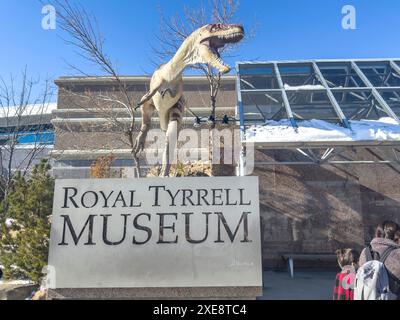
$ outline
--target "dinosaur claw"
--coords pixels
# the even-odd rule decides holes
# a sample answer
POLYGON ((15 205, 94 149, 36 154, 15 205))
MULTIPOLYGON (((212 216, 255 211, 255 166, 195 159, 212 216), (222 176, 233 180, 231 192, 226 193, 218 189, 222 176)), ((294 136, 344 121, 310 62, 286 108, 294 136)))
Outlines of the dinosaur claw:
POLYGON ((222 74, 226 74, 230 72, 231 70, 232 69, 228 66, 224 65, 223 68, 220 69, 220 70, 222 74))
POLYGON ((142 132, 140 132, 135 141, 135 143, 133 147, 133 153, 135 156, 139 153, 144 150, 145 144, 146 135, 142 132))

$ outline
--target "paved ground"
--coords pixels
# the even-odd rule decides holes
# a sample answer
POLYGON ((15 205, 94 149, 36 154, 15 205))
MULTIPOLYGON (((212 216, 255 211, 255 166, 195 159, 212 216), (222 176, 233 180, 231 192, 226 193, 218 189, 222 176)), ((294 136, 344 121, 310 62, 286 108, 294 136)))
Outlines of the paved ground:
POLYGON ((262 300, 331 300, 332 296, 336 273, 335 271, 307 270, 302 270, 296 271, 295 269, 295 278, 291 279, 288 272, 276 272, 270 271, 264 272, 264 296, 260 299, 262 300))
MULTIPOLYGON (((280 272, 268 271, 264 272, 264 296, 259 300, 331 300, 335 279, 336 271, 314 270, 295 270, 295 278, 291 279, 288 272, 280 272)), ((22 280, 20 284, 25 284, 22 280)), ((0 288, 2 283, 0 279, 0 288)))

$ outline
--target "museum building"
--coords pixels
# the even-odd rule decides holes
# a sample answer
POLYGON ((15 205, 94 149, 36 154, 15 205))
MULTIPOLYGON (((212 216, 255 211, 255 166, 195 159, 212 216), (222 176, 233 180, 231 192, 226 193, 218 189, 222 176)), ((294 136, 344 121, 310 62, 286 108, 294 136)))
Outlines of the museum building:
POLYGON ((53 149, 54 141, 54 128, 51 122, 53 116, 51 112, 57 108, 57 103, 47 103, 27 104, 24 102, 17 106, 2 106, 0 114, 0 165, 3 176, 7 176, 9 172, 29 170, 43 158, 48 158, 53 149))
MULTIPOLYGON (((216 120, 218 129, 229 125, 240 132, 241 160, 220 171, 221 175, 248 174, 258 176, 260 185, 260 209, 262 220, 263 268, 275 268, 283 266, 285 257, 299 255, 295 265, 316 266, 335 265, 334 251, 339 248, 350 247, 361 249, 371 238, 376 224, 388 219, 400 222, 400 152, 400 59, 371 60, 338 60, 237 62, 237 75, 223 77, 221 90, 218 96, 216 120), (254 171, 247 172, 249 158, 245 155, 254 148, 254 171), (300 259, 308 255, 313 259, 300 259)), ((113 168, 121 177, 132 177, 134 171, 131 151, 127 139, 122 133, 131 120, 127 110, 115 103, 119 94, 115 80, 105 77, 62 77, 56 81, 59 91, 57 109, 53 111, 52 124, 55 128, 53 173, 58 178, 89 178, 91 164, 100 156, 114 154, 113 168), (92 98, 86 98, 89 91, 92 98)), ((206 128, 210 110, 210 88, 206 77, 188 75, 184 80, 184 94, 187 107, 183 121, 183 128, 206 128)), ((123 81, 133 100, 138 101, 147 91, 150 77, 122 77, 123 81)), ((142 159, 141 167, 144 172, 152 167, 142 159)), ((155 128, 160 127, 155 116, 151 122, 155 128)), ((139 112, 135 123, 141 121, 139 112)))

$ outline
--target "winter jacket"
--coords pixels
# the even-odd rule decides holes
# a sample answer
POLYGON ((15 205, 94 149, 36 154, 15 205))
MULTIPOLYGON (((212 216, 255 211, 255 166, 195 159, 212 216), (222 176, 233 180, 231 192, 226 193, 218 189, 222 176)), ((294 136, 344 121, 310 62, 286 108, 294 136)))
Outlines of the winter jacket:
POLYGON ((354 291, 352 287, 352 281, 354 281, 355 275, 355 274, 350 272, 350 270, 346 270, 348 271, 343 271, 337 274, 336 277, 335 285, 333 295, 333 300, 353 300, 353 297, 354 291))
MULTIPOLYGON (((392 251, 388 257, 385 262, 385 266, 388 272, 392 274, 395 278, 400 279, 400 245, 398 245, 393 241, 386 239, 380 238, 376 238, 371 241, 372 250, 378 252, 381 256, 388 247, 395 247, 396 249, 392 251)), ((359 266, 363 266, 367 260, 365 250, 364 248, 360 256, 359 262, 359 266)), ((395 290, 395 286, 392 280, 389 277, 389 285, 392 292, 395 290)))

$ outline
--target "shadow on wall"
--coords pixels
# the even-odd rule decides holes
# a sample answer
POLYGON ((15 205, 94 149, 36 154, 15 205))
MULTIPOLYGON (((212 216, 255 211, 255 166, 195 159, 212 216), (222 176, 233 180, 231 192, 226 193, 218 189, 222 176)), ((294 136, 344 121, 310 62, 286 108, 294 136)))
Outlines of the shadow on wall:
MULTIPOLYGON (((371 240, 376 225, 383 220, 388 219, 399 221, 400 199, 400 176, 396 169, 386 165, 380 165, 375 168, 357 165, 293 165, 289 166, 279 165, 273 165, 262 167, 257 167, 254 174, 260 177, 260 200, 262 220, 263 254, 264 268, 283 268, 283 262, 279 254, 283 252, 304 253, 332 253, 339 248, 349 247, 361 250, 367 242, 371 240)), ((320 267, 323 265, 303 265, 309 267, 320 267)), ((279 156, 288 157, 281 152, 279 156)))

